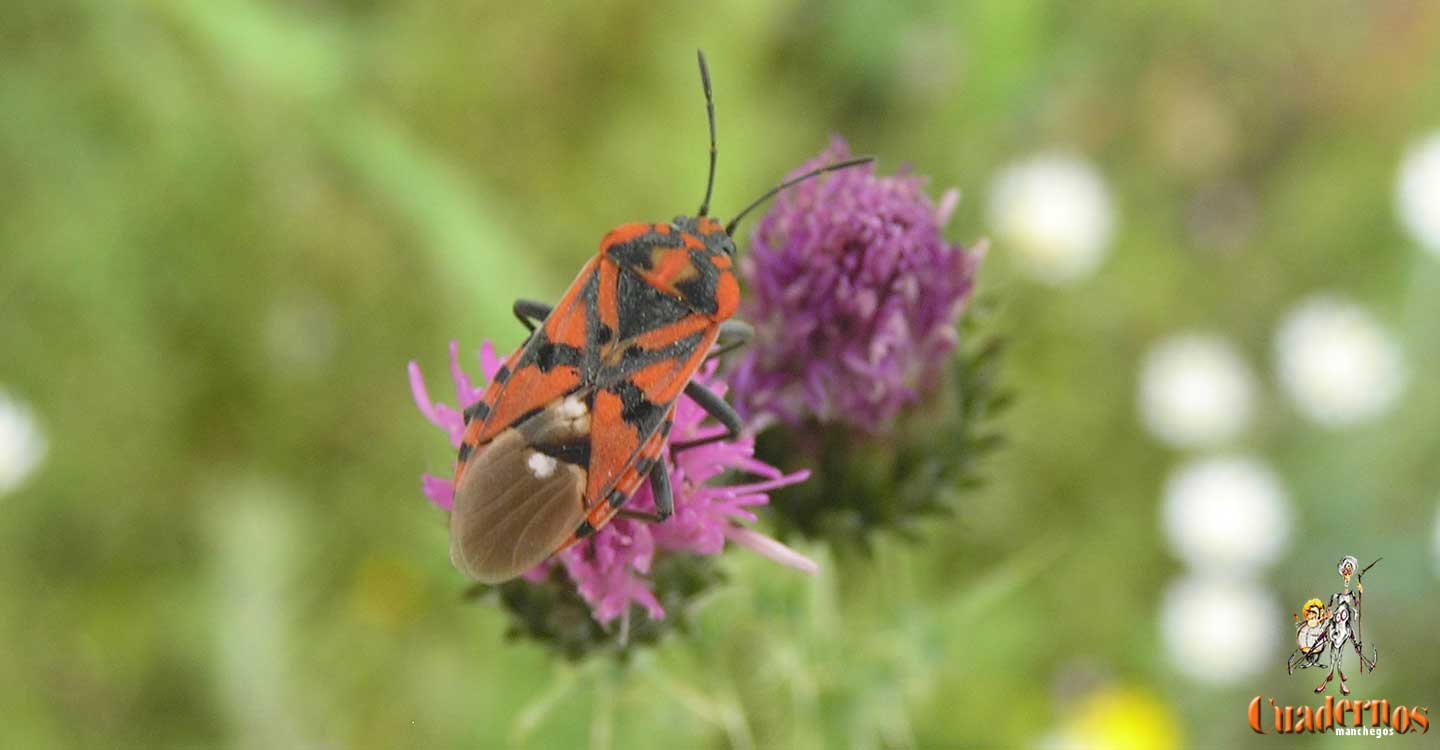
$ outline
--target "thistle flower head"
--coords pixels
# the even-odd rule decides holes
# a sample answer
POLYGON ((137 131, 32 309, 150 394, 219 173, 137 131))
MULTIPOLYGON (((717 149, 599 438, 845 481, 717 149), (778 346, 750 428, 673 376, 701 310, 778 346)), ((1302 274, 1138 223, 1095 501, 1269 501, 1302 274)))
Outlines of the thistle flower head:
MULTIPOLYGON (((975 274, 984 249, 947 244, 941 233, 959 199, 952 189, 933 204, 925 193, 925 179, 905 173, 882 177, 869 165, 834 172, 784 191, 759 222, 740 267, 751 296, 740 313, 757 328, 751 347, 729 378, 743 417, 757 427, 779 422, 760 436, 759 452, 768 462, 783 467, 814 466, 815 480, 783 491, 783 500, 773 505, 778 533, 828 539, 842 549, 866 549, 877 532, 893 532, 907 539, 919 538, 920 523, 951 511, 956 494, 980 482, 976 462, 1002 442, 992 423, 1011 396, 996 381, 999 339, 980 333, 981 310, 969 309, 975 274)), ((837 137, 820 156, 794 170, 796 174, 848 158, 850 149, 837 137)))
MULTIPOLYGON (((731 377, 742 413, 752 421, 773 418, 797 425, 810 419, 847 424, 874 433, 885 432, 902 410, 915 404, 935 386, 957 343, 955 324, 969 296, 981 252, 946 243, 941 232, 959 198, 955 191, 947 192, 936 206, 924 193, 925 179, 909 175, 877 176, 873 164, 836 172, 784 191, 758 225, 740 269, 752 297, 740 314, 757 328, 754 344, 731 377)), ((838 136, 820 156, 794 170, 798 174, 851 156, 847 145, 838 136)))
MULTIPOLYGON (((739 524, 757 520, 752 509, 768 503, 768 491, 806 480, 808 471, 785 473, 754 458, 753 438, 744 437, 731 441, 723 440, 676 454, 665 453, 674 497, 675 515, 659 525, 616 518, 589 539, 544 562, 517 581, 503 586, 569 586, 568 591, 548 593, 578 596, 588 607, 596 624, 607 624, 628 615, 633 604, 644 610, 652 621, 666 618, 665 600, 677 600, 674 592, 657 591, 653 573, 658 558, 670 555, 716 556, 722 552, 728 540, 776 561, 807 572, 815 572, 814 563, 783 546, 739 524), (731 472, 754 478, 743 484, 719 485, 712 482, 731 472)), ((479 400, 484 389, 473 384, 460 365, 458 344, 450 343, 451 372, 459 409, 431 401, 417 363, 408 365, 412 394, 422 415, 448 435, 452 447, 458 448, 464 429, 462 410, 479 400)), ((692 440, 723 432, 724 427, 705 425, 706 412, 683 395, 677 404, 670 439, 677 441, 692 440)), ((449 512, 453 502, 453 484, 450 478, 422 476, 422 491, 436 507, 449 512)), ((502 365, 488 341, 479 351, 480 368, 487 382, 502 365)), ((648 479, 625 506, 643 512, 655 510, 654 500, 648 479)), ((715 376, 713 363, 702 367, 694 381, 722 396, 727 386, 715 376)), ((535 623, 534 613, 515 611, 516 618, 534 633, 555 623, 535 623)), ((511 607, 537 601, 535 592, 514 592, 503 599, 511 607)))

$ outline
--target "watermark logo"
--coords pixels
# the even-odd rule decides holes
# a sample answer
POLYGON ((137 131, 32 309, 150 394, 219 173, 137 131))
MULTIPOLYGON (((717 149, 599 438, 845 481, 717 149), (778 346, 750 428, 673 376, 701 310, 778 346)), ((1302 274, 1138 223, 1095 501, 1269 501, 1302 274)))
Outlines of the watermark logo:
POLYGON ((1380 558, 1361 569, 1355 556, 1344 556, 1336 566, 1343 583, 1343 590, 1330 596, 1328 603, 1316 598, 1309 599, 1302 607, 1302 613, 1294 615, 1296 647, 1287 661, 1287 672, 1293 675, 1295 671, 1314 668, 1329 670, 1314 692, 1323 693, 1338 674, 1340 694, 1347 696, 1351 693, 1343 667, 1347 651, 1352 651, 1359 661, 1359 672, 1374 671, 1379 652, 1371 644, 1371 655, 1367 660, 1362 639, 1363 591, 1363 575, 1379 562, 1380 558))
MULTIPOLYGON (((1361 568, 1357 558, 1347 555, 1336 564, 1343 586, 1326 600, 1311 598, 1293 615, 1296 647, 1286 661, 1287 674, 1310 669, 1325 671, 1325 675, 1313 692, 1323 695, 1338 676, 1338 689, 1343 697, 1351 694, 1345 669, 1346 658, 1353 657, 1358 675, 1375 671, 1379 650, 1370 643, 1368 658, 1363 634, 1364 610, 1363 576, 1379 562, 1380 558, 1361 568)), ((1258 695, 1249 704, 1247 717, 1250 728, 1260 734, 1332 733, 1343 736, 1381 736, 1429 732, 1428 707, 1393 703, 1387 699, 1340 699, 1328 694, 1323 704, 1315 707, 1282 705, 1258 695)))
POLYGON ((1384 736, 1399 734, 1428 732, 1428 707, 1416 706, 1394 705, 1388 700, 1338 700, 1332 695, 1326 697, 1324 704, 1313 708, 1309 706, 1279 706, 1273 698, 1268 700, 1269 712, 1262 704, 1263 696, 1257 696, 1251 700, 1248 710, 1249 727, 1256 733, 1298 734, 1331 732, 1343 736, 1384 736))

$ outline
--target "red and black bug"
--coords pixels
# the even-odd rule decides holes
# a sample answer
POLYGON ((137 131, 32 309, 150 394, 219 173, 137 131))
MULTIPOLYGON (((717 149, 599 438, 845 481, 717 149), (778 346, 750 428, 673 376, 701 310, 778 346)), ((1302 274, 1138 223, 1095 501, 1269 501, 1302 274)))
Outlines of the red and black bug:
POLYGON ((725 226, 707 217, 716 163, 714 106, 704 53, 698 54, 710 133, 709 166, 705 196, 695 217, 680 216, 670 223, 630 223, 610 231, 556 306, 521 299, 514 304, 515 315, 532 333, 495 375, 480 401, 464 411, 466 426, 456 465, 451 530, 451 560, 458 570, 472 578, 491 583, 510 579, 600 529, 619 513, 659 522, 674 511, 669 478, 663 456, 677 398, 683 392, 727 428, 726 434, 672 446, 671 451, 738 436, 742 421, 721 398, 690 380, 701 363, 748 340, 750 327, 732 318, 739 303, 739 288, 732 267, 736 248, 731 238, 741 218, 785 187, 824 173, 870 161, 869 156, 832 164, 781 184, 759 197, 725 226), (652 480, 657 512, 644 515, 621 509, 647 476, 652 480))

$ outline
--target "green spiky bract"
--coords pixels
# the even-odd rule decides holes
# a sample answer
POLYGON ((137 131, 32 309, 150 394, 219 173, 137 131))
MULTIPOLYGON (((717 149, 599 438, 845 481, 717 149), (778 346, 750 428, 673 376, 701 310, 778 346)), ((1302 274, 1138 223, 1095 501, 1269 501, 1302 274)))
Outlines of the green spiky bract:
POLYGON ((705 596, 725 580, 715 558, 684 554, 657 554, 652 570, 655 595, 667 613, 665 619, 653 620, 639 607, 632 607, 627 628, 618 621, 604 626, 593 618, 590 607, 581 597, 560 566, 553 567, 549 578, 539 584, 518 578, 495 586, 477 584, 466 592, 467 599, 500 605, 510 621, 506 633, 509 639, 533 641, 549 651, 576 663, 598 655, 610 655, 621 661, 627 660, 636 650, 657 645, 671 632, 689 632, 693 617, 705 596))
POLYGON ((801 427, 778 425, 766 430, 757 440, 757 456, 788 471, 808 465, 814 472, 809 482, 774 492, 770 511, 781 539, 793 535, 832 542, 839 550, 868 551, 877 534, 890 533, 908 541, 919 541, 924 520, 953 514, 958 496, 981 485, 980 461, 1004 442, 994 421, 1012 401, 1012 395, 999 384, 998 372, 1004 345, 998 336, 976 336, 986 312, 974 308, 961 322, 962 341, 974 342, 960 347, 939 390, 903 417, 887 435, 867 435, 845 425, 812 423, 801 427))

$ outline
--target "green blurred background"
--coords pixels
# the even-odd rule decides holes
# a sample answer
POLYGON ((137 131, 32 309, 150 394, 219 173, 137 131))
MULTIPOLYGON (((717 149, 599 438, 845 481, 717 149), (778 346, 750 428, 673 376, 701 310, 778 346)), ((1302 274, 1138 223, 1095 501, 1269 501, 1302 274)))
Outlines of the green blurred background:
MULTIPOLYGON (((1440 699, 1436 517, 1440 488, 1440 259, 1421 250, 1396 219, 1395 181, 1405 149, 1440 126, 1440 5, 1421 2, 1252 3, 998 0, 904 5, 742 2, 698 12, 688 3, 530 4, 369 0, 7 0, 0 16, 0 389, 27 408, 48 449, 33 474, 0 498, 0 743, 7 747, 1056 747, 1073 737, 1134 738, 1140 747, 1275 745, 1245 728, 1244 705, 1256 694, 1314 704, 1311 677, 1285 677, 1292 610, 1338 586, 1338 557, 1386 558, 1368 579, 1366 637, 1380 646, 1380 670, 1351 679, 1359 694, 1422 707, 1440 699), (1055 149, 1084 156, 1104 179, 1116 210, 1108 257, 1094 273, 1062 286, 1032 281, 997 235, 982 273, 981 296, 996 303, 986 327, 1011 341, 1004 373, 1020 399, 1003 424, 1011 444, 985 466, 989 482, 917 546, 883 543, 869 563, 837 562, 819 545, 801 545, 827 567, 817 579, 777 570, 741 550, 726 556, 732 582, 702 610, 696 632, 620 666, 564 664, 534 645, 505 643, 502 612, 460 602, 464 583, 448 564, 445 520, 419 496, 420 471, 444 472, 453 454, 411 404, 403 366, 418 358, 440 395, 446 342, 518 344, 512 297, 555 298, 610 226, 693 211, 704 185, 704 120, 693 54, 706 49, 715 83, 721 153, 715 203, 723 217, 840 133, 890 171, 906 163, 966 196, 948 231, 955 242, 989 235, 986 190, 1006 165, 1055 149), (1221 448, 1263 458, 1283 481, 1292 515, 1274 566, 1245 574, 1273 605, 1270 638, 1251 674, 1207 681, 1170 653, 1161 624, 1166 591, 1190 575, 1162 531, 1161 496, 1171 470, 1203 452, 1174 450, 1146 432, 1135 405, 1141 360, 1157 340, 1193 328, 1227 336, 1255 370, 1259 401, 1245 433, 1221 448), (1345 429, 1322 429, 1295 413, 1273 378, 1273 331, 1289 309, 1314 291, 1334 291, 1365 306, 1396 339, 1410 375, 1398 402, 1378 418, 1345 429)), ((1212 630, 1255 628, 1217 614, 1212 630)))

